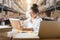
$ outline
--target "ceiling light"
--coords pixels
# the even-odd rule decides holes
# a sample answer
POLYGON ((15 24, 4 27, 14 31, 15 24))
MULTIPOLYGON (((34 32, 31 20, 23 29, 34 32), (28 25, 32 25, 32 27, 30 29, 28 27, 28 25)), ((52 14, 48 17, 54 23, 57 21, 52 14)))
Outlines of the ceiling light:
POLYGON ((26 0, 27 4, 30 4, 31 2, 31 0, 26 0))

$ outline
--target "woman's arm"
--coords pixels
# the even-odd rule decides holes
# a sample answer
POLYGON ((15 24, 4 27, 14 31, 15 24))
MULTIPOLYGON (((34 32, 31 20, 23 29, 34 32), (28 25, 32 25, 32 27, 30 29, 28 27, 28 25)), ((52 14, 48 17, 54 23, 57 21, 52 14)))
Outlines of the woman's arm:
POLYGON ((34 31, 33 28, 24 28, 21 30, 26 31, 34 31))

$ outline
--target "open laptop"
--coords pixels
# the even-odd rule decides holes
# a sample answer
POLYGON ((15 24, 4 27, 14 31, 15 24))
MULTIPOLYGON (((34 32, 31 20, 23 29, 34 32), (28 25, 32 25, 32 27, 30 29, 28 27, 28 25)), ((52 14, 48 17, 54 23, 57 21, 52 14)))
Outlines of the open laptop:
POLYGON ((9 18, 12 28, 17 30, 20 31, 21 29, 20 20, 18 19, 13 18, 9 18))
POLYGON ((10 20, 11 25, 13 29, 17 29, 19 31, 23 32, 23 33, 27 32, 31 32, 31 30, 27 28, 26 29, 21 27, 21 23, 19 19, 12 18, 8 19, 10 20), (23 31, 21 31, 21 30, 22 30, 23 31))

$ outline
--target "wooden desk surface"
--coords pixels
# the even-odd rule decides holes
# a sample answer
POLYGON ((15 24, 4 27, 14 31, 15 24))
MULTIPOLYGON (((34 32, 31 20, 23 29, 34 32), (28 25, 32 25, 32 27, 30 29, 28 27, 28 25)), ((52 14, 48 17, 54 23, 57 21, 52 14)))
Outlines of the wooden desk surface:
POLYGON ((35 33, 16 33, 18 34, 14 34, 13 37, 13 38, 20 39, 25 39, 23 38, 28 39, 33 38, 31 39, 35 38, 39 39, 39 36, 34 34, 35 33))
POLYGON ((6 25, 4 26, 0 25, 0 33, 4 32, 8 32, 13 30, 12 29, 11 27, 6 25))

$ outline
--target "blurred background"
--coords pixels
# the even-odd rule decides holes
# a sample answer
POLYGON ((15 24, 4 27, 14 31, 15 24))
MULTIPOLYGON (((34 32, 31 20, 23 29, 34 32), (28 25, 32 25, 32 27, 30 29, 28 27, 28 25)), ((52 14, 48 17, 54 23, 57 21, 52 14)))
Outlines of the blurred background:
MULTIPOLYGON (((30 8, 34 3, 38 5, 39 9, 39 15, 43 20, 48 21, 55 21, 60 20, 60 0, 0 0, 0 18, 1 22, 4 18, 5 21, 9 19, 10 18, 17 18, 23 20, 21 19, 26 19, 30 17, 30 16, 29 12, 30 8)), ((6 21, 6 23, 7 23, 7 22, 6 21)))

